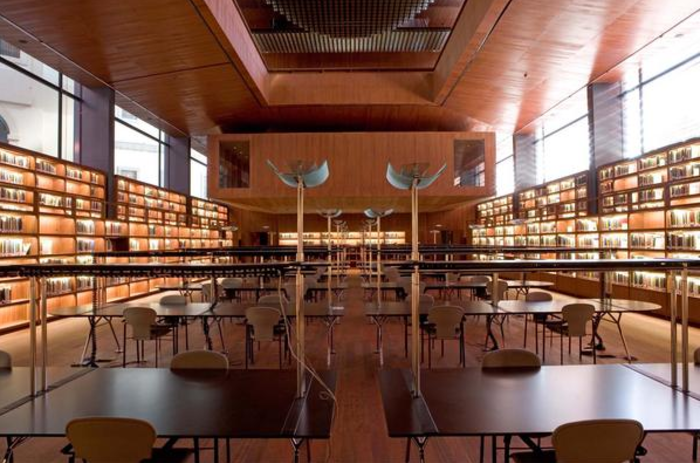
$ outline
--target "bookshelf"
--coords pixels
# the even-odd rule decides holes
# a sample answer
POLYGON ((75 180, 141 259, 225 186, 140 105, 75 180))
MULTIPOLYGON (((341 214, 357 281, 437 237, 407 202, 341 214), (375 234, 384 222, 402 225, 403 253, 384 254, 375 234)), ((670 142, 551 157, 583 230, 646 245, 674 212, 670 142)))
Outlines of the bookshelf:
POLYGON ((509 223, 513 220, 513 195, 506 195, 483 202, 477 205, 477 224, 484 225, 501 225, 509 223))
POLYGON ((219 228, 229 223, 229 208, 226 206, 197 198, 191 198, 190 202, 191 220, 192 227, 209 228, 219 228))
MULTIPOLYGON (((641 156, 600 167, 595 174, 598 185, 598 215, 588 215, 584 199, 586 173, 579 174, 515 193, 517 217, 525 220, 512 222, 514 228, 513 246, 541 247, 546 246, 571 246, 577 248, 576 258, 599 258, 598 253, 585 253, 586 248, 617 248, 605 253, 608 258, 700 258, 700 140, 692 140, 648 153, 641 156), (574 215, 567 209, 550 209, 552 205, 571 204, 574 200, 577 204, 574 215)), ((663 273, 638 271, 633 272, 618 271, 607 273, 613 284, 613 293, 620 297, 652 300, 665 306, 668 281, 663 273)), ((472 226, 472 244, 486 246, 504 246, 509 232, 501 233, 496 225, 472 226)), ((573 286, 582 284, 581 280, 597 280, 598 276, 581 272, 577 274, 556 274, 557 288, 589 297, 597 294, 598 288, 590 286, 588 291, 573 286), (567 282, 573 275, 577 279, 567 282)), ((700 304, 700 275, 690 274, 689 291, 696 305, 700 304)), ((541 253, 538 258, 555 258, 555 254, 541 253)))
MULTIPOLYGON (((65 263, 93 263, 93 252, 158 249, 213 248, 233 245, 232 239, 216 228, 228 224, 228 209, 214 203, 217 216, 207 223, 192 222, 188 211, 189 205, 201 201, 167 190, 116 176, 118 202, 114 217, 106 216, 106 176, 103 172, 13 146, 0 143, 0 264, 65 263)), ((0 279, 0 331, 27 324, 29 316, 29 280, 22 278, 0 279)), ((48 308, 91 303, 92 278, 84 276, 46 279, 48 308)), ((127 278, 107 279, 107 301, 123 300, 156 291, 165 279, 144 279, 131 281, 127 278)), ((129 262, 127 257, 110 257, 106 262, 129 262)), ((150 260, 146 258, 132 258, 133 262, 150 260)), ((163 262, 173 258, 160 258, 163 262)))
POLYGON ((115 181, 117 209, 116 218, 126 222, 188 226, 188 201, 186 196, 176 192, 154 186, 128 178, 120 176, 115 176, 115 181))
MULTIPOLYGON (((349 246, 358 246, 362 245, 362 232, 347 232, 343 233, 331 232, 331 241, 334 246, 342 245, 349 246)), ((402 245, 406 243, 406 233, 402 231, 381 231, 382 245, 402 245)), ((324 246, 328 244, 328 232, 304 232, 304 244, 311 246, 324 246)), ((281 232, 279 235, 279 245, 284 246, 295 246, 297 243, 297 232, 281 232)), ((376 245, 380 236, 377 232, 365 233, 364 242, 367 245, 376 245)))

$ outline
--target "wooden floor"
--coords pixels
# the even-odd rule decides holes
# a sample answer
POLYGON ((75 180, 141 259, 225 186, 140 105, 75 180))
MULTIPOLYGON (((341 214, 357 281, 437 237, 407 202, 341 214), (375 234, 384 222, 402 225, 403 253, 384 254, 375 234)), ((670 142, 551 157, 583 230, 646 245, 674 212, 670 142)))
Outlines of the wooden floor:
MULTIPOLYGON (((359 277, 350 277, 352 288, 345 295, 345 317, 336 329, 336 353, 332 365, 338 372, 338 411, 331 442, 315 442, 312 446, 313 461, 351 462, 402 462, 404 457, 405 441, 388 439, 377 382, 378 360, 375 351, 375 329, 363 315, 359 277)), ((623 322, 627 339, 634 355, 642 362, 664 362, 669 360, 669 324, 665 321, 642 315, 626 315, 623 322)), ((88 326, 86 320, 63 320, 50 323, 50 365, 69 365, 80 356, 88 326)), ((650 453, 641 461, 675 463, 691 461, 691 436, 686 434, 649 435, 644 444, 650 453)), ((287 441, 234 440, 233 462, 291 462, 290 445, 287 441)), ((478 440, 463 438, 431 439, 426 452, 428 462, 478 462, 478 440)), ((21 446, 16 453, 16 462, 46 463, 66 461, 57 451, 66 443, 61 439, 33 439, 21 446)), ((385 331, 385 367, 410 367, 403 351, 403 326, 397 323, 388 325, 385 331)), ((467 324, 467 365, 478 365, 483 356, 482 347, 485 333, 483 321, 469 320, 467 324)), ((17 365, 28 365, 28 335, 25 330, 0 337, 0 349, 10 351, 17 365)), ((229 357, 234 368, 241 368, 243 359, 243 327, 228 322, 224 327, 229 357)), ((317 368, 325 368, 325 330, 320 324, 310 326, 307 332, 309 353, 317 368)), ((121 356, 114 352, 116 346, 107 326, 99 329, 100 357, 114 360, 102 366, 121 366, 121 356)), ((617 355, 617 358, 604 358, 601 362, 621 362, 622 347, 615 327, 605 323, 600 331, 606 343, 607 353, 617 355)), ((506 324, 506 346, 521 347, 523 340, 523 318, 511 317, 506 324)), ((435 352, 433 368, 458 366, 456 343, 447 343, 445 358, 440 358, 438 348, 435 352)), ((255 368, 277 368, 277 347, 263 344, 255 368)), ((203 348, 203 337, 200 329, 190 329, 191 348, 203 348)), ((547 364, 559 364, 558 342, 554 342, 547 356, 547 364)), ((700 330, 691 329, 691 349, 700 345, 700 330)), ((565 363, 578 363, 578 355, 570 356, 565 352, 565 363)), ((167 347, 161 358, 162 365, 168 365, 170 353, 167 347)), ((202 461, 211 461, 211 454, 205 454, 202 461)), ((153 352, 151 347, 146 349, 151 360, 153 352)), ((528 347, 534 348, 532 337, 528 347)), ((134 355, 134 347, 130 344, 130 352, 134 355)), ((116 332, 122 333, 120 323, 116 332)))

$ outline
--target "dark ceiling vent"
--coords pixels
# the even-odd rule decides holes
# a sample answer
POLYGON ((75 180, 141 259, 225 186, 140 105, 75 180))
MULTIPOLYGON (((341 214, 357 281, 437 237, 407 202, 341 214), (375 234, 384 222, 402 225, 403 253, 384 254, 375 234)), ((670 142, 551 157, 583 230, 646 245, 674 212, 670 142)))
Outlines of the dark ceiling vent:
POLYGON ((386 33, 413 19, 428 8, 435 0, 265 0, 274 10, 305 31, 335 38, 366 38, 374 35, 386 33))
POLYGON ((306 32, 253 32, 253 37, 261 53, 353 53, 386 52, 440 52, 449 37, 450 29, 400 29, 368 37, 358 38, 338 38, 306 32))

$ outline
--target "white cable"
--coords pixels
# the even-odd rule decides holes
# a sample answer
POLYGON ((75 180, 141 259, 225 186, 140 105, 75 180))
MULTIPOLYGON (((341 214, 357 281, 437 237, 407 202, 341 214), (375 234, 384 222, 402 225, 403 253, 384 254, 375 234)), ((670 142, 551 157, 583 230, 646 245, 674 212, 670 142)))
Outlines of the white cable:
MULTIPOLYGON (((293 359, 319 383, 323 390, 319 394, 319 398, 324 401, 332 400, 333 404, 333 412, 331 420, 331 430, 335 422, 335 418, 339 412, 336 396, 332 390, 320 377, 314 368, 310 364, 307 357, 300 359, 298 355, 294 350, 291 340, 291 325, 287 313, 287 309, 286 302, 283 298, 282 293, 282 273, 280 272, 278 276, 278 295, 280 303, 281 313, 287 335, 286 338, 287 347, 293 359)), ((332 447, 331 440, 329 437, 326 461, 330 461, 332 453, 332 447)))

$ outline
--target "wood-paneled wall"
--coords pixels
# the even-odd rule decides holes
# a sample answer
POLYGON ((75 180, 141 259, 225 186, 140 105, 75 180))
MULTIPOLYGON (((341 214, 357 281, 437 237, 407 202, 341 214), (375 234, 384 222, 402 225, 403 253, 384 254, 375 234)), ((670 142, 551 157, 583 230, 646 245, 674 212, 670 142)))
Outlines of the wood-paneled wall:
POLYGON ((359 212, 368 207, 391 208, 405 212, 410 211, 410 197, 408 192, 394 189, 386 180, 387 162, 397 167, 409 163, 430 163, 430 172, 434 172, 446 162, 448 169, 430 188, 420 192, 420 208, 425 212, 447 209, 474 199, 492 195, 495 188, 494 181, 495 135, 489 132, 388 132, 364 133, 295 133, 214 135, 209 137, 209 196, 241 206, 276 213, 291 213, 296 211, 295 191, 280 182, 266 164, 268 159, 285 171, 289 160, 321 161, 328 160, 331 176, 323 186, 306 191, 306 207, 309 212, 321 208, 339 208, 351 212, 359 212), (251 167, 250 172, 250 188, 219 188, 219 141, 246 140, 250 142, 251 167), (454 187, 454 141, 458 140, 485 140, 485 187, 454 187))

